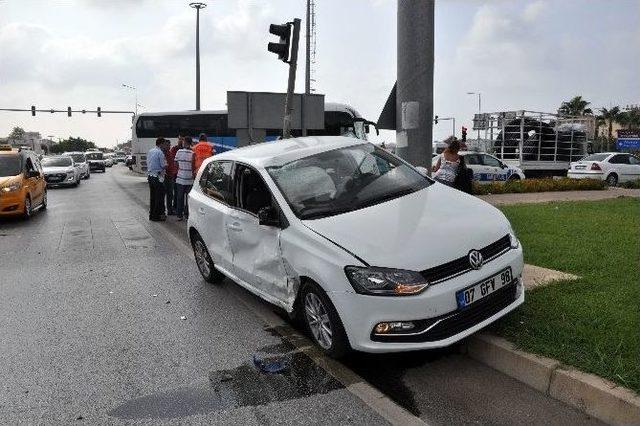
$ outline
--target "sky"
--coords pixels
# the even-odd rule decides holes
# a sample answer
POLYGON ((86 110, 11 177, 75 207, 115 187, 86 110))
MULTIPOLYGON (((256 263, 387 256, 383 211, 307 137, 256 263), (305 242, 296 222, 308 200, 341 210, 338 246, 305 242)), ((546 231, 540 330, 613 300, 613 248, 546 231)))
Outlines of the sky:
MULTIPOLYGON (((435 13, 434 113, 442 117, 455 116, 458 135, 462 124, 471 128, 473 114, 477 112, 477 97, 466 92, 481 92, 483 112, 522 109, 554 113, 562 101, 579 94, 591 102, 593 108, 640 103, 640 0, 436 0, 435 13)), ((136 93, 141 112, 190 110, 195 108, 195 12, 184 0, 0 0, 0 108, 36 108, 77 109, 134 110, 136 93), (135 92, 121 84, 137 87, 135 92)), ((317 46, 314 89, 328 101, 348 103, 368 119, 376 121, 396 79, 396 0, 316 0, 317 46)), ((275 38, 268 33, 268 25, 305 17, 306 0, 204 0, 208 7, 201 12, 200 35, 201 59, 201 109, 225 109, 226 90, 286 91, 287 67, 265 48, 275 38)), ((0 112, 0 136, 6 136, 14 126, 56 137, 80 136, 107 148, 131 138, 130 115, 84 115, 39 114, 0 112)), ((450 122, 442 122, 434 127, 434 140, 445 139, 452 131, 450 122)), ((302 42, 296 91, 304 91, 304 51, 302 42)), ((378 140, 394 141, 395 132, 383 131, 378 140)))

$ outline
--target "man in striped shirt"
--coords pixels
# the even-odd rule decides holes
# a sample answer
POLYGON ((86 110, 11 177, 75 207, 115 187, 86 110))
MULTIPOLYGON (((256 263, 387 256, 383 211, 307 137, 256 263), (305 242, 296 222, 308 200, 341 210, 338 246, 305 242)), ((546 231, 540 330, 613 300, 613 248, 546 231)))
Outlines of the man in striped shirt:
POLYGON ((195 155, 191 148, 193 142, 190 137, 185 137, 182 148, 177 151, 175 155, 175 162, 178 168, 176 179, 177 218, 180 221, 189 216, 187 196, 191 189, 193 184, 196 171, 195 164, 195 155))

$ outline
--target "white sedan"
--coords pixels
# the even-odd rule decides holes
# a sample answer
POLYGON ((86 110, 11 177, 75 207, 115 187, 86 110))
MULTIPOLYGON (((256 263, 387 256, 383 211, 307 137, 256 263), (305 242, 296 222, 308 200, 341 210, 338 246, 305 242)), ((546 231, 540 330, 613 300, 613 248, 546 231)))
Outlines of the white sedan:
POLYGON ((569 178, 583 179, 588 178, 601 180, 605 180, 610 186, 614 186, 618 183, 640 179, 640 159, 628 153, 609 152, 607 153, 599 153, 590 155, 576 162, 571 163, 570 168, 567 174, 569 178))
POLYGON ((525 296, 522 281, 523 251, 507 219, 499 210, 479 199, 433 181, 396 156, 363 140, 341 137, 308 137, 258 144, 221 153, 204 161, 189 195, 188 231, 199 270, 207 282, 220 282, 225 276, 303 321, 314 341, 330 356, 339 357, 351 349, 369 352, 403 351, 448 346, 490 324, 522 304, 525 296))
MULTIPOLYGON (((466 151, 460 151, 459 155, 464 156, 466 166, 473 171, 473 180, 482 184, 490 183, 496 181, 508 181, 525 179, 525 175, 521 169, 512 165, 506 164, 494 156, 486 153, 466 151)), ((440 154, 434 154, 431 165, 435 165, 440 157, 440 154)))

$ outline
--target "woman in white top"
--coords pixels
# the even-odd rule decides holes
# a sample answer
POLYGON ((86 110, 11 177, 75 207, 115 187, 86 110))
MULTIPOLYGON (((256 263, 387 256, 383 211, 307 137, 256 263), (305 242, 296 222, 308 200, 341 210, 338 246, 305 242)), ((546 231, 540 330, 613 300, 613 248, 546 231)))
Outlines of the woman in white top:
POLYGON ((449 144, 438 159, 437 162, 433 168, 434 175, 434 179, 441 183, 449 186, 453 186, 460 167, 460 156, 457 154, 460 148, 460 144, 458 140, 452 137, 444 141, 449 144))
POLYGON ((177 217, 180 222, 186 215, 187 219, 189 215, 187 199, 187 196, 191 189, 194 181, 195 169, 194 165, 195 161, 195 156, 191 148, 193 142, 190 137, 184 137, 183 148, 177 151, 174 160, 176 162, 178 170, 176 178, 176 191, 177 217))

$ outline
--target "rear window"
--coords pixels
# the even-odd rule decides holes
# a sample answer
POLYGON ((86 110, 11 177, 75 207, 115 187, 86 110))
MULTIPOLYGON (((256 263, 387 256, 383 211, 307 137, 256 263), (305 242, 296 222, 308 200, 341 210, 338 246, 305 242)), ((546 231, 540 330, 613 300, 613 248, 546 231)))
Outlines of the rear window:
POLYGON ((0 155, 0 177, 13 176, 20 174, 21 169, 21 165, 19 156, 15 155, 0 155))
POLYGON ((87 153, 85 157, 89 160, 102 160, 103 158, 103 153, 87 153))
POLYGON ((609 155, 610 154, 592 154, 582 159, 581 161, 595 161, 600 162, 605 160, 609 155))
POLYGON ((86 162, 86 159, 84 154, 70 154, 74 161, 78 163, 82 163, 86 162))

